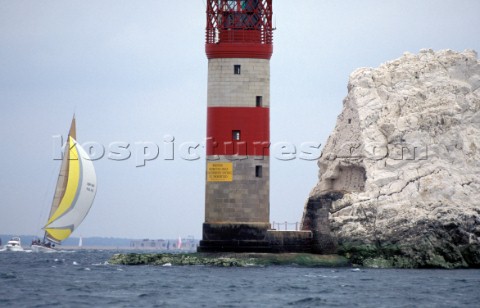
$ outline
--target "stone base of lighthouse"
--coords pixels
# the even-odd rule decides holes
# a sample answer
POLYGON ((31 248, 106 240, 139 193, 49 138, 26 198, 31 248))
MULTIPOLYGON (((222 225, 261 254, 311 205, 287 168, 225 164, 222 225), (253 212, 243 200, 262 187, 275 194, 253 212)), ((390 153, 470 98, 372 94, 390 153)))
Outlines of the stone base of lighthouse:
POLYGON ((253 252, 270 253, 293 252, 299 252, 312 253, 314 245, 313 235, 311 231, 278 231, 270 229, 270 224, 240 223, 203 223, 203 237, 198 248, 198 252, 253 252))
POLYGON ((313 233, 309 231, 280 231, 272 230, 269 220, 269 158, 258 156, 238 157, 226 156, 220 156, 214 160, 212 155, 207 162, 207 175, 205 203, 205 222, 203 226, 202 239, 198 248, 198 252, 312 252, 313 233))
POLYGON ((270 223, 240 223, 203 223, 203 240, 200 241, 199 252, 217 252, 221 251, 240 252, 264 252, 269 251, 269 244, 266 238, 267 232, 270 228, 270 223))
POLYGON ((207 162, 207 178, 205 204, 205 222, 203 226, 203 235, 200 244, 199 251, 265 251, 268 245, 266 238, 267 230, 270 230, 269 215, 269 157, 255 156, 236 157, 230 156, 217 158, 211 157, 207 162))

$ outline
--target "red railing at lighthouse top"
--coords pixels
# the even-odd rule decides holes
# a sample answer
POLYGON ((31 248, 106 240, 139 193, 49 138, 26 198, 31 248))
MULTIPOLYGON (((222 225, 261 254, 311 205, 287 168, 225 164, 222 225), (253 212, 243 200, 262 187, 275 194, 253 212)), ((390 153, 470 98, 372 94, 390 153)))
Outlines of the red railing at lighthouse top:
POLYGON ((206 13, 207 17, 206 32, 206 53, 209 58, 229 57, 256 58, 261 58, 270 59, 273 49, 272 0, 208 0, 206 13))

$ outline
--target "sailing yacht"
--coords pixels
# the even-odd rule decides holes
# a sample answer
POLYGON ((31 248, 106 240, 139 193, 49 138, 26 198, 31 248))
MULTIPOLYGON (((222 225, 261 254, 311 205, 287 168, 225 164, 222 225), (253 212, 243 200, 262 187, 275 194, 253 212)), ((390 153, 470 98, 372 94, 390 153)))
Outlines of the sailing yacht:
POLYGON ((70 236, 75 229, 80 225, 88 213, 93 203, 96 192, 96 176, 93 164, 85 151, 76 141, 76 126, 75 117, 73 117, 68 136, 55 191, 49 215, 45 226, 42 228, 45 232, 43 240, 33 240, 31 247, 33 252, 51 252, 56 251, 55 246, 59 244, 70 236))

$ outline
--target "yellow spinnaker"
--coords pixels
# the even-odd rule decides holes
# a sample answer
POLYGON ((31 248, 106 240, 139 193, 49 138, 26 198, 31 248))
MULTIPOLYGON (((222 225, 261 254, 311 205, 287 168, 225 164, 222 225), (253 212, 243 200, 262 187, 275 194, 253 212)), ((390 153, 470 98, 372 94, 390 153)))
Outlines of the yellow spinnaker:
POLYGON ((72 230, 68 229, 50 229, 46 228, 45 230, 47 231, 50 236, 51 237, 56 240, 61 241, 69 237, 72 232, 72 230))
POLYGON ((45 227, 45 231, 47 231, 55 240, 61 241, 69 237, 72 231, 73 230, 67 229, 48 228, 48 224, 49 225, 64 214, 72 207, 79 188, 80 182, 80 166, 79 155, 77 149, 75 145, 75 140, 71 137, 69 137, 69 142, 68 146, 69 150, 69 158, 68 179, 66 188, 65 193, 56 211, 52 215, 49 219, 45 227))

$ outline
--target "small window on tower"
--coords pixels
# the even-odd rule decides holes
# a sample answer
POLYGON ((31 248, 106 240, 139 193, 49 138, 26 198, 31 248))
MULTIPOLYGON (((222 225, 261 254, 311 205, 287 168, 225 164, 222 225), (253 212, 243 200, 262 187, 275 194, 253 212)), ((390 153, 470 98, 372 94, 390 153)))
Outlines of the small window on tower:
POLYGON ((256 96, 256 107, 262 107, 263 103, 263 97, 261 96, 256 96))
POLYGON ((255 169, 255 176, 259 178, 263 177, 262 176, 262 166, 256 166, 255 169))
POLYGON ((236 141, 240 140, 240 130, 233 130, 232 133, 232 140, 238 140, 236 141))
POLYGON ((241 74, 241 65, 234 65, 234 74, 239 75, 241 74))

